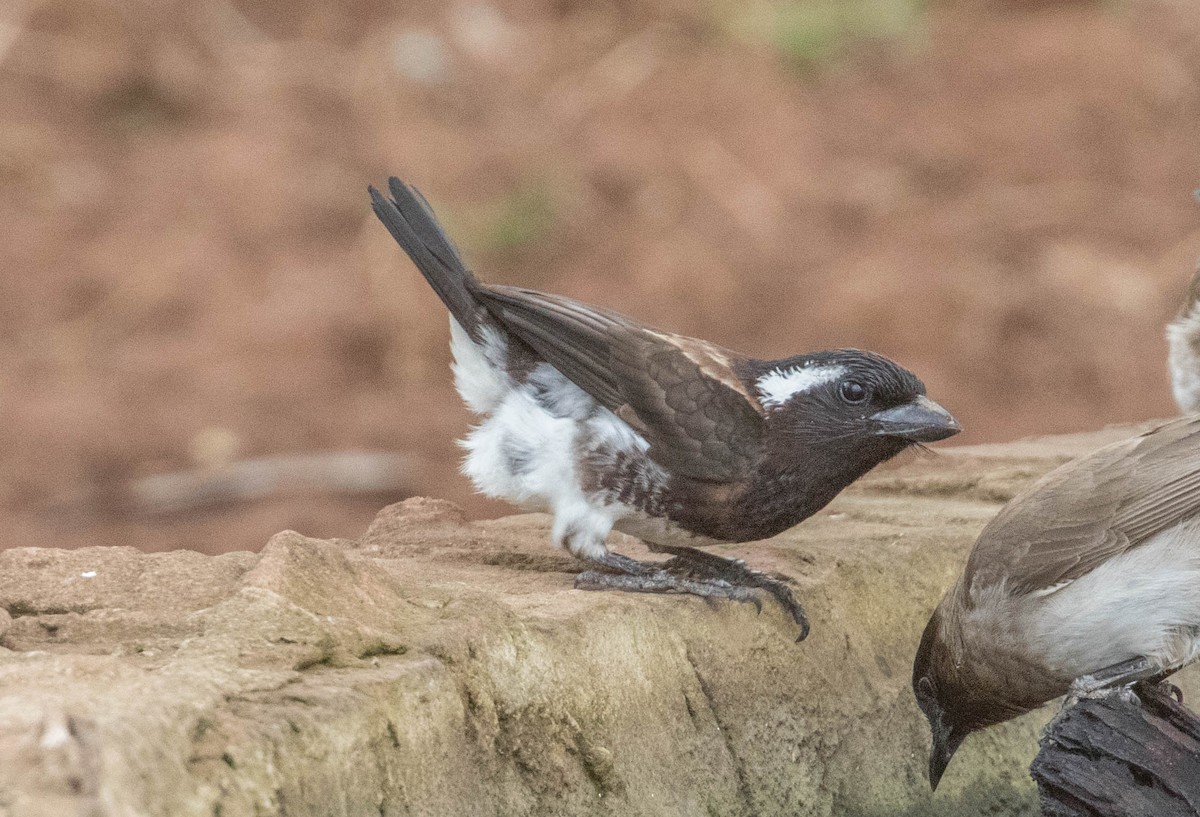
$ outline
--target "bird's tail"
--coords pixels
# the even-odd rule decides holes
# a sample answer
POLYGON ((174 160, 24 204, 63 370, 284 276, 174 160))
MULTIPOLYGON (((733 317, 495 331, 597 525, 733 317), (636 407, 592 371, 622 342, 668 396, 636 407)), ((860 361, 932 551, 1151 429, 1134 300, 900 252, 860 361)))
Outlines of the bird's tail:
POLYGON ((1169 365, 1173 391, 1177 404, 1184 413, 1200 413, 1200 266, 1192 279, 1180 310, 1176 317, 1168 326, 1166 332, 1169 349, 1169 365))
POLYGON ((407 254, 460 325, 474 337, 485 312, 474 294, 478 282, 465 266, 457 249, 443 230, 430 206, 419 191, 395 177, 390 177, 388 185, 391 198, 386 197, 373 187, 368 188, 376 215, 407 254))

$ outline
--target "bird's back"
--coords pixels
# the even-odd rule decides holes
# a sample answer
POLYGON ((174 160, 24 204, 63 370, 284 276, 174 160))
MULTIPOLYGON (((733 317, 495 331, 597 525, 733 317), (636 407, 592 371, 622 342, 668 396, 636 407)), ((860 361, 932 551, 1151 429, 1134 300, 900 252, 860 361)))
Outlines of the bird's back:
POLYGON ((1166 424, 1142 435, 1107 446, 1055 469, 1006 505, 981 533, 969 557, 964 579, 972 594, 1001 583, 1010 595, 1042 594, 1077 580, 1110 559, 1145 545, 1154 535, 1200 515, 1200 417, 1187 417, 1166 424))
POLYGON ((1168 423, 1147 434, 1117 443, 1058 468, 1008 504, 981 533, 962 579, 967 609, 963 614, 963 642, 981 652, 972 659, 998 663, 996 652, 1026 663, 1045 680, 1052 679, 1060 695, 1072 679, 1143 654, 1165 667, 1178 667, 1196 658, 1200 632, 1200 417, 1191 417, 1168 423))

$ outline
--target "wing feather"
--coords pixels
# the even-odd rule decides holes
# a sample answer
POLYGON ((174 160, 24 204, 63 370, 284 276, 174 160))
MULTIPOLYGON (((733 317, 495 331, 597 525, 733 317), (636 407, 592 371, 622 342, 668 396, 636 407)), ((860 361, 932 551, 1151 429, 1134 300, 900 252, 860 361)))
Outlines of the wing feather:
POLYGON ((1200 514, 1200 417, 1192 416, 1166 424, 1146 434, 1117 443, 1059 467, 1009 503, 983 530, 971 553, 964 579, 974 591, 1002 584, 1014 595, 1043 592, 1081 577, 1108 560, 1137 547, 1164 530, 1200 514))
POLYGON ((712 346, 648 329, 616 313, 592 307, 570 299, 517 287, 480 287, 476 295, 494 317, 564 375, 606 407, 624 418, 636 417, 634 424, 650 443, 650 457, 675 473, 708 482, 732 482, 746 475, 757 457, 763 433, 763 418, 759 406, 733 385, 741 383, 730 367, 735 355, 712 346))

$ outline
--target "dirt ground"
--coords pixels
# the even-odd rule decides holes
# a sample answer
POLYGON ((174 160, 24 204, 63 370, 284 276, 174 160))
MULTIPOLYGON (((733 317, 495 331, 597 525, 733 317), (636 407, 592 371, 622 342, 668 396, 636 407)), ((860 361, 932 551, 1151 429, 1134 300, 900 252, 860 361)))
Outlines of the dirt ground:
POLYGON ((414 493, 453 499, 477 517, 506 509, 470 495, 453 442, 471 422, 449 386, 446 313, 371 214, 364 187, 400 174, 424 189, 483 278, 558 291, 763 357, 840 345, 878 349, 914 369, 965 425, 964 443, 1068 431, 1172 413, 1162 333, 1200 253, 1200 8, 1193 0, 1118 0, 1103 2, 838 0, 829 15, 807 2, 504 0, 497 2, 340 3, 210 0, 15 0, 0 7, 0 508, 1 546, 127 544, 146 549, 256 550, 283 527, 322 537, 359 535, 381 505, 414 493), (182 487, 147 479, 182 472, 182 487))

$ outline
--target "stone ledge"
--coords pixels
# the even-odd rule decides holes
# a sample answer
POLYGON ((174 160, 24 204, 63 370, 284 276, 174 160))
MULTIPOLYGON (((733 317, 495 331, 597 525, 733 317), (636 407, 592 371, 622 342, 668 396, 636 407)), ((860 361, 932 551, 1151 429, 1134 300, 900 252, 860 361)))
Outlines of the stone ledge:
MULTIPOLYGON (((979 736, 962 749, 934 799, 923 776, 929 737, 908 690, 912 653, 930 609, 959 569, 974 536, 1004 500, 1056 463, 1137 430, 1127 428, 999 446, 961 448, 887 468, 842 495, 827 511, 776 539, 720 550, 795 577, 814 626, 810 640, 796 645, 794 627, 774 605, 707 605, 699 599, 581 592, 572 589, 573 560, 547 546, 547 518, 527 515, 472 524, 449 503, 419 498, 384 509, 361 540, 318 541, 288 531, 273 537, 261 554, 144 554, 124 547, 0 552, 0 815, 7 817, 177 815, 232 817, 255 815, 912 815, 1036 814, 1036 792, 1026 772, 1048 709, 979 736)), ((618 547, 634 556, 648 555, 635 541, 621 537, 618 547)), ((1180 684, 1193 694, 1200 689, 1189 674, 1180 684)))

